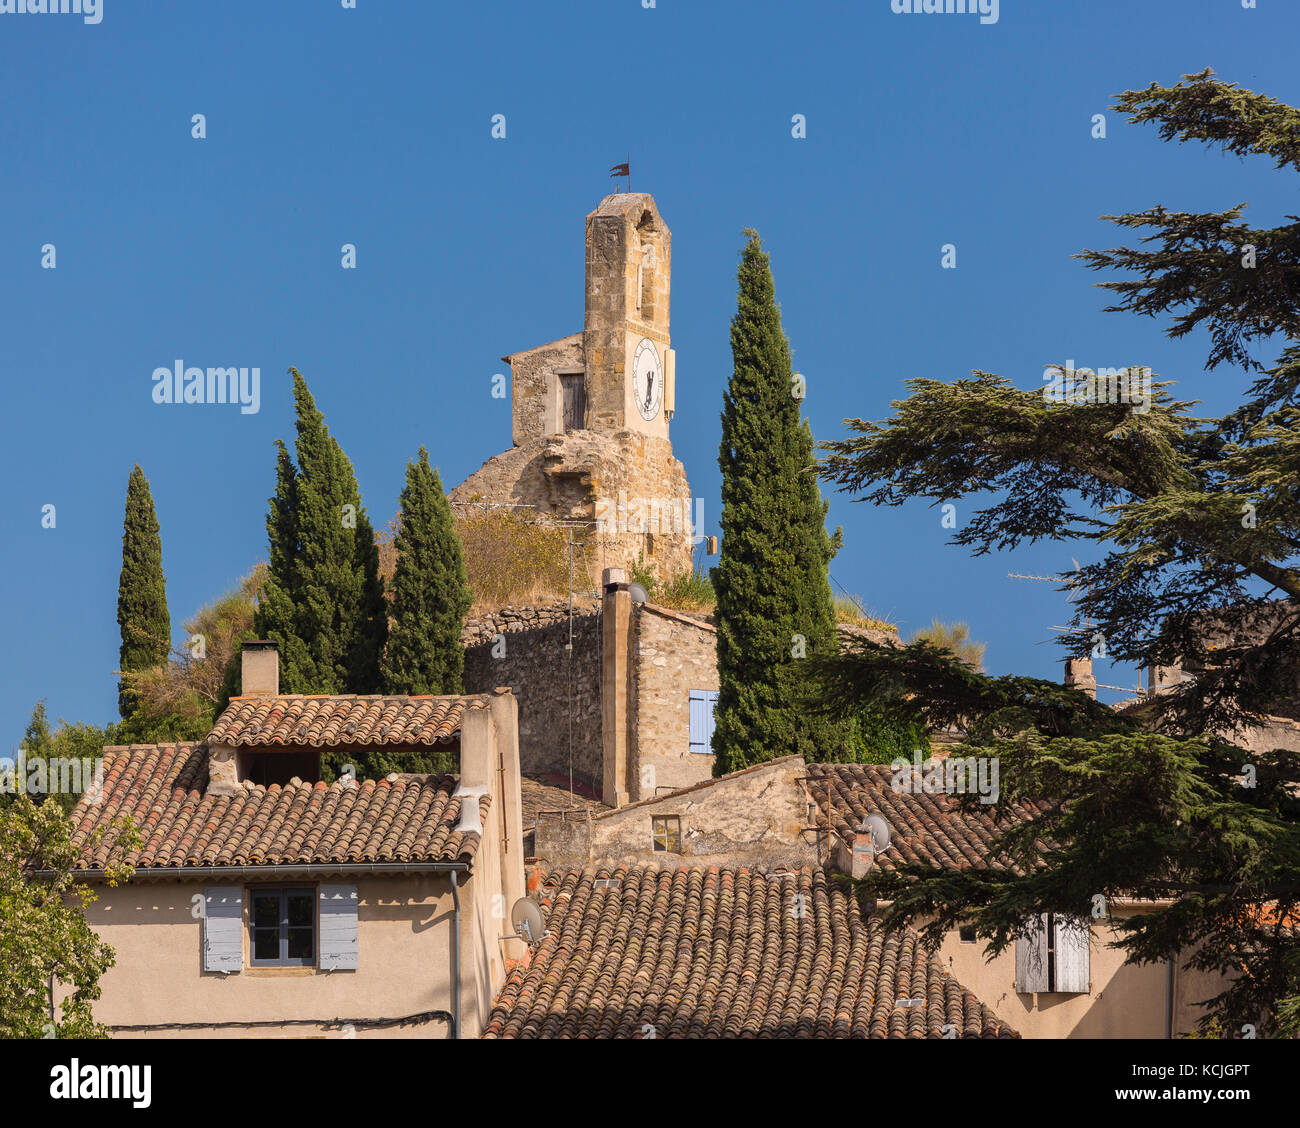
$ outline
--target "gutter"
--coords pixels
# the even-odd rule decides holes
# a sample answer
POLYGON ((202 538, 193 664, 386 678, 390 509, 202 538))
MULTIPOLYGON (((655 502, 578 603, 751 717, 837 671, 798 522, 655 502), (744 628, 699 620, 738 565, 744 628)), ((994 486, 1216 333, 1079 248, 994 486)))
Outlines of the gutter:
POLYGON ((450 1038, 454 1040, 460 1039, 461 1019, 461 960, 460 943, 461 909, 458 885, 458 871, 452 869, 449 873, 454 906, 453 911, 453 923, 451 939, 451 949, 453 969, 453 984, 451 1025, 450 1038))
MULTIPOLYGON (((187 878, 197 880, 212 878, 304 878, 339 875, 375 876, 417 874, 470 874, 470 862, 370 863, 356 863, 350 862, 276 865, 142 867, 135 869, 130 882, 150 879, 187 878)), ((78 880, 90 882, 106 879, 105 869, 80 869, 71 875, 78 880)), ((44 869, 31 872, 32 877, 49 879, 54 876, 56 871, 44 869)))

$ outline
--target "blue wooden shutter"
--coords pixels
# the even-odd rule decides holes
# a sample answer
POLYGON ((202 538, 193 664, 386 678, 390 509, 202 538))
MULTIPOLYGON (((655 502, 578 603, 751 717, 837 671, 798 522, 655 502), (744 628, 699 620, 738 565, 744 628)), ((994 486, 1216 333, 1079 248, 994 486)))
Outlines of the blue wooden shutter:
POLYGON ((714 714, 718 697, 718 691, 689 690, 689 724, 690 728, 689 747, 691 753, 712 754, 711 742, 715 724, 714 714))
POLYGON ((322 883, 319 890, 319 967, 323 970, 338 970, 358 968, 358 894, 356 885, 322 883))
POLYGON ((238 973, 243 969, 243 911, 241 886, 205 887, 203 927, 203 971, 238 973))

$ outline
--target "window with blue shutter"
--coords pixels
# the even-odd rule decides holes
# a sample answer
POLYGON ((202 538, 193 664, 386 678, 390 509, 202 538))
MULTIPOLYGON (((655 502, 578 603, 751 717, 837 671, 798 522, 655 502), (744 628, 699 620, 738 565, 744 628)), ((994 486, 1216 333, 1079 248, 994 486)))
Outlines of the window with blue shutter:
POLYGON ((718 691, 701 690, 689 690, 689 749, 691 753, 712 754, 711 742, 715 724, 715 713, 718 696, 718 691))
POLYGON ((243 967, 243 890, 241 886, 205 887, 202 938, 202 968, 208 972, 239 973, 243 967))
POLYGON ((250 888, 250 966, 313 966, 316 961, 316 891, 314 887, 280 887, 258 886, 250 888))
POLYGON ((319 889, 320 953, 319 967, 323 970, 348 970, 358 968, 358 891, 354 884, 322 884, 319 889))

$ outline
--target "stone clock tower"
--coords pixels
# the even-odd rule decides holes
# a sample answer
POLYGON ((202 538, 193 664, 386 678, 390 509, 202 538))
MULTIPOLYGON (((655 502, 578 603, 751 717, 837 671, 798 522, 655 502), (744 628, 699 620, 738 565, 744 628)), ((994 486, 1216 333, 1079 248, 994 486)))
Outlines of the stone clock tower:
POLYGON ((604 566, 629 567, 640 559, 661 577, 689 570, 702 516, 688 486, 683 465, 672 456, 668 425, 675 409, 675 358, 669 333, 671 235, 650 194, 628 193, 607 196, 585 220, 585 315, 583 332, 501 358, 511 366, 512 449, 494 457, 450 494, 453 501, 530 507, 533 516, 576 525, 594 545, 584 556, 594 579, 604 566))
POLYGON ((583 342, 591 428, 615 430, 624 428, 668 440, 668 416, 674 404, 665 398, 665 377, 675 369, 669 334, 671 236, 649 194, 624 194, 607 197, 586 220, 586 309, 583 342))

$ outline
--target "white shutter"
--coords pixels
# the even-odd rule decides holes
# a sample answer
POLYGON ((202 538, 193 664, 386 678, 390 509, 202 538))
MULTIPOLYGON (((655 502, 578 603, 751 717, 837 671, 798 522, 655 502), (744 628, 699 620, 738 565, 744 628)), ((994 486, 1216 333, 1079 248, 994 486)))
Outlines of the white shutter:
POLYGON ((358 894, 356 885, 322 883, 319 888, 319 967, 323 970, 345 970, 358 968, 358 894))
POLYGON ((1055 916, 1055 990, 1059 992, 1088 994, 1090 987, 1090 954, 1089 950, 1090 928, 1087 921, 1060 915, 1055 916))
POLYGON ((1048 973, 1046 914, 1041 914, 1026 925, 1029 930, 1017 936, 1015 943, 1015 955, 1016 977, 1015 990, 1019 993, 1033 993, 1051 991, 1048 973))
POLYGON ((203 927, 203 971, 239 974, 243 968, 243 911, 241 886, 205 887, 203 927))

